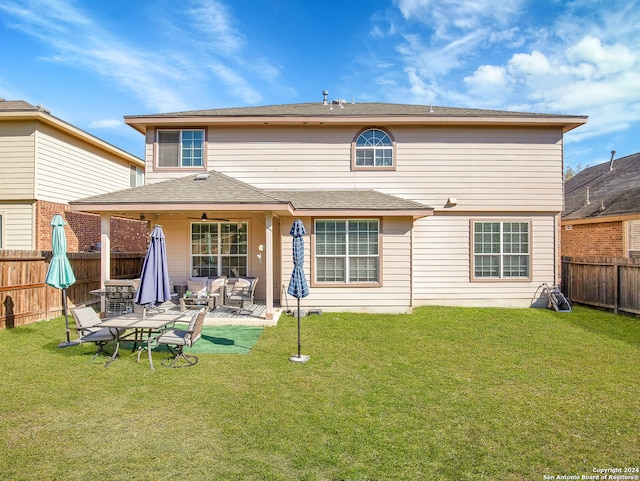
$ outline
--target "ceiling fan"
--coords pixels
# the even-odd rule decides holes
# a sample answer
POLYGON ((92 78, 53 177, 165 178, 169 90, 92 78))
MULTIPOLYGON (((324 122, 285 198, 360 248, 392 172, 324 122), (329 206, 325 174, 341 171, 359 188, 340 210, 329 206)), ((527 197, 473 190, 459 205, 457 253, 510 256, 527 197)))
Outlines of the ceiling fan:
POLYGON ((196 219, 201 221, 204 222, 216 221, 229 222, 229 219, 221 218, 209 218, 205 212, 204 211, 200 217, 188 217, 188 219, 196 219))

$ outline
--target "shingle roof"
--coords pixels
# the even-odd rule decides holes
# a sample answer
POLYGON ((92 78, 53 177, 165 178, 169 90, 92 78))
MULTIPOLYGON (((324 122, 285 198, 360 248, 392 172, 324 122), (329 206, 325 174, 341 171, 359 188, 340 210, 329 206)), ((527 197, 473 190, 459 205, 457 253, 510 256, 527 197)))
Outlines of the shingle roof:
MULTIPOLYGON (((434 116, 453 117, 498 117, 563 118, 569 117, 564 115, 476 109, 404 104, 376 103, 345 103, 341 106, 334 103, 325 106, 322 102, 307 103, 231 108, 208 109, 132 116, 125 116, 125 118, 137 118, 152 117, 157 118, 168 117, 172 118, 179 117, 282 117, 290 116, 301 117, 309 116, 340 117, 354 116, 359 117, 434 116)), ((578 116, 568 116, 570 117, 583 118, 578 116)))
POLYGON ((601 218, 640 213, 640 152, 614 161, 610 170, 610 161, 583 170, 565 183, 565 209, 563 213, 563 220, 575 220, 593 218, 601 218), (589 202, 587 205, 587 189, 589 202))
POLYGON ((42 109, 32 105, 22 100, 8 100, 0 99, 0 112, 6 112, 29 111, 37 111, 42 109))
POLYGON ((204 204, 279 203, 286 204, 287 202, 250 185, 215 171, 209 171, 207 176, 196 174, 138 187, 113 192, 77 200, 72 204, 160 204, 183 203, 204 204), (201 180, 197 180, 200 177, 206 177, 201 180))
POLYGON ((77 206, 117 206, 125 211, 128 204, 138 206, 146 204, 157 206, 162 209, 161 205, 180 204, 201 204, 218 205, 222 210, 227 203, 232 208, 238 204, 277 205, 285 207, 291 204, 295 210, 337 210, 403 212, 408 211, 430 213, 434 208, 413 201, 371 190, 263 190, 215 171, 210 171, 206 174, 195 174, 179 178, 76 200, 70 203, 77 206))
POLYGON ((286 199, 291 202, 295 209, 304 210, 369 210, 373 211, 414 210, 421 210, 432 211, 432 208, 414 201, 403 199, 395 196, 372 190, 353 190, 311 190, 298 191, 292 190, 266 191, 282 199, 286 199))

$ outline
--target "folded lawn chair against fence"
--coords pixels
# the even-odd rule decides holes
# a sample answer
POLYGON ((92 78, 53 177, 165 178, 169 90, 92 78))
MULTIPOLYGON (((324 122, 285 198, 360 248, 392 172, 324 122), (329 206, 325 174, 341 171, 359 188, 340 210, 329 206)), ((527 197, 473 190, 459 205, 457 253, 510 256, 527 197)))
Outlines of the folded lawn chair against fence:
POLYGON ((182 350, 186 347, 190 347, 200 339, 205 316, 207 311, 207 308, 202 308, 193 315, 186 329, 179 329, 175 328, 167 330, 155 339, 156 345, 165 345, 174 356, 162 360, 162 365, 169 367, 187 367, 195 365, 198 361, 197 356, 185 354, 182 350), (176 365, 181 360, 185 361, 187 365, 176 365))
MULTIPOLYGON (((105 349, 106 344, 111 341, 115 341, 117 337, 125 332, 125 329, 105 328, 95 326, 103 321, 93 308, 81 306, 72 310, 72 312, 78 334, 78 343, 95 343, 97 347, 97 351, 92 358, 91 362, 101 354, 108 355, 105 349)), ((117 352, 114 352, 111 356, 112 359, 116 357, 117 352)), ((116 350, 119 348, 116 344, 116 350)))

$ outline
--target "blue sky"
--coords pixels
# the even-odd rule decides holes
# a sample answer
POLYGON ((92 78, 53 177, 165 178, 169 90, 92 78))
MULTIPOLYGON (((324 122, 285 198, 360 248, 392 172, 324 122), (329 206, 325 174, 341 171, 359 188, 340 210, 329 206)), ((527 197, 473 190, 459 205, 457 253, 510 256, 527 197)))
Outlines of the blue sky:
POLYGON ((144 137, 123 123, 123 116, 186 110, 321 101, 324 88, 330 91, 329 97, 351 100, 513 110, 589 116, 589 123, 565 135, 565 164, 575 169, 608 161, 614 149, 618 158, 640 150, 640 0, 349 0, 155 0, 151 2, 140 0, 0 0, 0 97, 42 105, 54 115, 135 155, 143 156, 144 137))

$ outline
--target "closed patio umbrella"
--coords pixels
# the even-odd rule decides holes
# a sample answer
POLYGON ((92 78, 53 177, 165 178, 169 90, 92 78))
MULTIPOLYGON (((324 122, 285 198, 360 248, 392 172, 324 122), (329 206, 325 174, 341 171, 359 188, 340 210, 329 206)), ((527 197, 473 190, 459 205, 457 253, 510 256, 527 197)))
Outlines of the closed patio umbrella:
POLYGON ((53 227, 52 232, 52 256, 45 279, 45 283, 57 289, 61 289, 62 294, 63 312, 65 317, 66 337, 66 342, 60 343, 58 347, 65 347, 78 344, 75 342, 71 342, 68 318, 66 289, 77 281, 76 279, 66 253, 67 247, 66 235, 64 228, 66 223, 60 214, 55 214, 50 224, 53 227))
POLYGON ((303 237, 306 233, 303 222, 298 219, 293 224, 289 234, 293 237, 292 245, 294 266, 288 288, 287 293, 298 299, 297 300, 298 345, 298 350, 297 355, 291 356, 290 360, 295 362, 304 363, 308 361, 310 357, 306 355, 301 355, 300 315, 300 299, 309 295, 309 289, 306 280, 303 268, 304 262, 304 241, 303 237))
POLYGON ((166 252, 165 236, 161 226, 157 224, 153 229, 150 235, 150 242, 146 256, 143 264, 139 286, 135 296, 134 302, 140 305, 149 306, 153 307, 157 303, 163 303, 171 298, 166 252))

